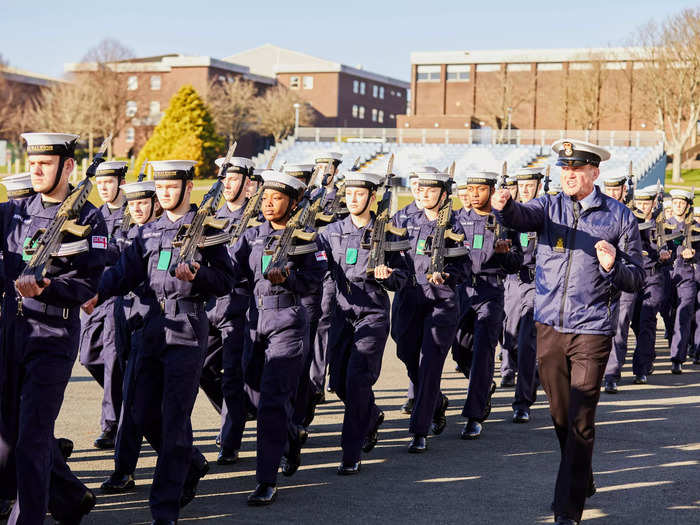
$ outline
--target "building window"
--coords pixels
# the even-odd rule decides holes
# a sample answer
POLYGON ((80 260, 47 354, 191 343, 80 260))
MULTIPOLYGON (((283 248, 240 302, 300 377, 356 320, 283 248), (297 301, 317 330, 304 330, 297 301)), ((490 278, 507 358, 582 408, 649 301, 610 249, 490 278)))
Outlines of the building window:
POLYGON ((392 120, 396 117, 395 116, 394 114, 390 114, 389 117, 390 120, 392 120))
POLYGON ((417 65, 417 73, 416 80, 419 82, 440 82, 440 77, 441 65, 417 65))
POLYGON ((397 91, 396 94, 397 97, 400 98, 402 97, 402 93, 399 91, 397 91))
POLYGON ((357 118, 358 116, 358 107, 357 105, 353 105, 352 108, 352 114, 353 118, 357 118))
POLYGON ((365 95, 366 91, 366 87, 365 82, 360 82, 360 93, 361 95, 365 95))
POLYGON ((537 71, 559 71, 563 70, 563 64, 561 63, 539 63, 541 64, 537 64, 537 71))
POLYGON ((359 106, 358 113, 358 118, 360 119, 364 119, 365 117, 365 107, 363 106, 359 106))
POLYGON ((126 135, 125 139, 127 143, 133 143, 135 140, 135 129, 132 127, 130 127, 126 129, 126 135))
POLYGON ((129 90, 136 90, 138 87, 138 77, 134 75, 135 76, 130 76, 128 77, 127 88, 129 90))
POLYGON ((150 115, 156 115, 160 113, 160 102, 158 101, 152 101, 151 103, 150 101, 149 111, 150 115))
POLYGON ((151 90, 160 90, 161 88, 161 76, 157 75, 153 75, 150 79, 150 86, 151 90))
POLYGON ((379 90, 379 97, 380 99, 384 99, 385 92, 385 88, 384 87, 380 87, 379 90))
POLYGON ((313 89, 314 83, 314 77, 312 76, 304 76, 303 79, 303 89, 308 90, 313 89))
POLYGON ((383 123, 384 121, 384 112, 381 110, 379 110, 377 119, 379 123, 383 123))
POLYGON ((353 83, 353 93, 359 93, 359 82, 358 80, 354 80, 353 83))
POLYGON ((300 78, 297 76, 291 76, 290 79, 289 87, 292 89, 299 89, 300 85, 300 78))
POLYGON ((377 109, 372 109, 371 114, 371 118, 372 122, 377 122, 377 113, 378 113, 377 109))
POLYGON ((136 101, 127 101, 126 106, 126 116, 130 118, 135 116, 136 115, 138 106, 136 101))
POLYGON ((447 65, 446 73, 448 82, 466 82, 470 80, 470 65, 447 65))
POLYGON ((372 94, 373 98, 378 98, 378 87, 377 85, 373 85, 372 88, 372 94))
POLYGON ((499 64, 477 64, 476 67, 476 71, 480 73, 495 72, 499 72, 501 69, 501 65, 499 64))

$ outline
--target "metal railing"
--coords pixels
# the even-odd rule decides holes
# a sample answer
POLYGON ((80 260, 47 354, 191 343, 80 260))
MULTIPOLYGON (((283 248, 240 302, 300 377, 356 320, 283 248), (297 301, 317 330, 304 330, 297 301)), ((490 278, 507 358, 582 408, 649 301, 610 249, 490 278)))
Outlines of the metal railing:
POLYGON ((432 129, 400 128, 339 128, 299 127, 296 136, 296 141, 333 142, 379 142, 437 144, 497 144, 538 145, 545 146, 565 137, 596 143, 602 146, 641 147, 653 146, 663 142, 664 138, 663 131, 627 131, 613 130, 607 131, 585 130, 542 130, 524 129, 498 130, 486 128, 474 129, 446 129, 436 128, 432 129))

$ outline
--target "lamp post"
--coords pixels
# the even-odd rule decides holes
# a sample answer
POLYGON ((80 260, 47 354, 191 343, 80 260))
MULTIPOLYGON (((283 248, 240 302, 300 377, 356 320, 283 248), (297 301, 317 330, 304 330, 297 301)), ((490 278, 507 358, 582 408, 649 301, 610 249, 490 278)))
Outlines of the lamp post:
POLYGON ((294 136, 296 140, 298 134, 299 120, 299 110, 301 106, 299 103, 294 103, 293 106, 295 110, 295 115, 294 136))

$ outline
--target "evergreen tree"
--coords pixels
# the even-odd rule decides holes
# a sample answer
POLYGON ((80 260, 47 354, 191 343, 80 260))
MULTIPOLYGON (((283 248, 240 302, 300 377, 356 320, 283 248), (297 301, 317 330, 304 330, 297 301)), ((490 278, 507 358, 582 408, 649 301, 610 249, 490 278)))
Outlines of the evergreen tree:
POLYGON ((224 140, 216 132, 212 117, 205 103, 191 85, 185 85, 173 96, 162 120, 156 127, 152 135, 139 153, 135 166, 141 166, 144 160, 193 160, 198 162, 195 171, 195 177, 202 178, 214 176, 216 171, 214 161, 225 147, 224 140))

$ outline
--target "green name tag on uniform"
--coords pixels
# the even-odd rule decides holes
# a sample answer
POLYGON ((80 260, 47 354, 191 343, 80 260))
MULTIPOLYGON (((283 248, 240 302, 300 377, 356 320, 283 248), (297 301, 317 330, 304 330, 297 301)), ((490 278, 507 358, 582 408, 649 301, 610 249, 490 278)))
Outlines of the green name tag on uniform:
POLYGON ((157 270, 165 271, 169 269, 172 252, 168 250, 160 250, 159 257, 157 266, 157 270))
POLYGON ((529 235, 526 233, 521 233, 520 236, 520 243, 523 248, 525 248, 528 246, 529 240, 529 235))
POLYGON ((26 237, 24 241, 23 246, 22 260, 26 262, 30 260, 31 256, 26 253, 25 251, 28 246, 30 241, 30 237, 26 237))
POLYGON ((262 255, 262 272, 264 273, 267 269, 271 261, 272 257, 272 255, 262 255))
POLYGON ((417 245, 416 251, 417 255, 424 255, 425 253, 425 248, 426 240, 424 239, 419 239, 417 245))
POLYGON ((483 245, 483 235, 481 234, 475 234, 473 239, 473 243, 472 248, 475 249, 482 249, 483 245))
POLYGON ((356 264, 358 256, 358 250, 354 248, 348 248, 346 251, 346 264, 352 265, 356 264))

